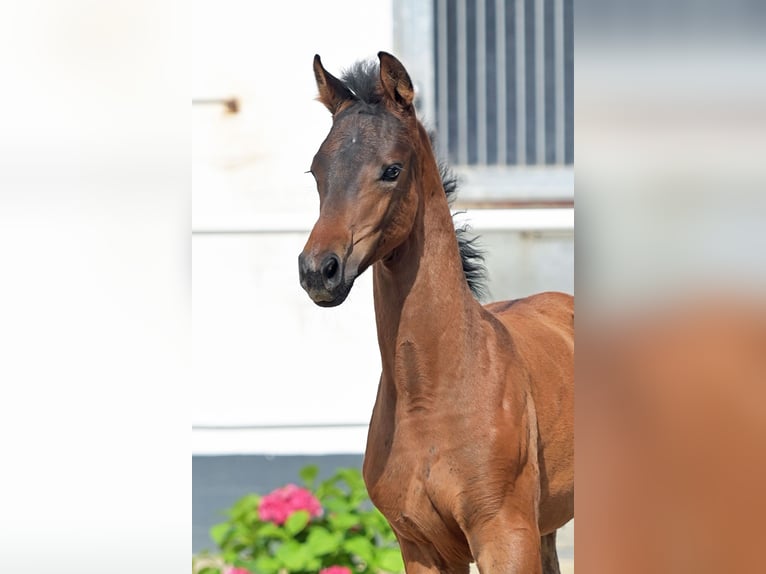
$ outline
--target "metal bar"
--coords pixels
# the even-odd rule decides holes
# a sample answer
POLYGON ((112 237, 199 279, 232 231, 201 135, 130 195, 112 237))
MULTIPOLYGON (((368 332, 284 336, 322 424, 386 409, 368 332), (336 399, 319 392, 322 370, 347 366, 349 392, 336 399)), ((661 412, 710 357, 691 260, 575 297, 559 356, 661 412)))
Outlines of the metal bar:
POLYGON ((560 165, 565 163, 565 125, 564 118, 565 114, 564 65, 564 15, 563 0, 554 0, 554 48, 555 78, 554 82, 555 88, 555 131, 556 135, 555 156, 556 163, 560 165))
POLYGON ((516 18, 515 22, 516 26, 516 73, 517 111, 516 109, 517 143, 517 165, 523 165, 527 164, 526 151, 526 69, 525 60, 526 56, 525 41, 525 13, 524 0, 516 0, 516 18))
POLYGON ((485 0, 477 0, 476 23, 476 43, 477 65, 476 75, 477 89, 477 161, 479 165, 487 165, 487 81, 486 58, 486 46, 485 27, 486 25, 485 0))
POLYGON ((505 0, 495 0, 495 21, 496 31, 495 35, 496 55, 496 88, 497 134, 497 163, 502 165, 506 164, 507 142, 506 124, 507 120, 506 105, 506 57, 505 0))
POLYGON ((544 36, 545 32, 544 27, 544 0, 535 0, 535 71, 536 93, 535 92, 536 104, 535 108, 536 116, 536 163, 541 164, 545 163, 545 67, 544 36))
POLYGON ((393 0, 394 25, 393 30, 393 52, 406 64, 415 89, 415 103, 419 119, 434 128, 437 119, 434 100, 436 88, 435 60, 436 56, 435 15, 435 2, 412 2, 408 0, 393 0))
POLYGON ((565 110, 566 110, 564 120, 565 142, 565 153, 564 161, 565 165, 570 165, 574 159, 574 109, 573 111, 574 102, 573 53, 574 49, 573 32, 573 4, 572 0, 565 0, 564 9, 564 87, 565 110))
MULTIPOLYGON (((508 206, 523 207, 525 209, 502 209, 488 201, 487 209, 475 209, 468 213, 456 214, 453 220, 457 223, 466 218, 475 231, 494 230, 531 230, 573 227, 573 201, 562 197, 559 204, 545 204, 546 200, 529 198, 529 199, 508 200, 508 206)), ((203 237, 241 235, 254 236, 272 235, 277 233, 304 234, 309 233, 316 218, 308 220, 303 218, 297 219, 291 223, 286 218, 282 223, 285 229, 279 230, 270 215, 264 213, 261 217, 245 223, 236 228, 224 229, 211 229, 199 228, 192 231, 192 236, 200 241, 203 237)), ((471 203, 467 201, 458 203, 458 207, 468 207, 471 203)))
POLYGON ((438 153, 441 157, 446 158, 448 154, 449 137, 448 80, 447 76, 448 72, 447 49, 447 4, 446 0, 437 0, 438 21, 437 24, 437 41, 439 76, 439 83, 438 87, 439 95, 438 124, 438 132, 437 136, 438 146, 438 153))
POLYGON ((457 109, 458 120, 457 131, 458 136, 457 163, 461 165, 468 165, 468 108, 467 83, 468 79, 467 58, 466 3, 458 0, 456 17, 457 25, 457 95, 458 102, 457 109))

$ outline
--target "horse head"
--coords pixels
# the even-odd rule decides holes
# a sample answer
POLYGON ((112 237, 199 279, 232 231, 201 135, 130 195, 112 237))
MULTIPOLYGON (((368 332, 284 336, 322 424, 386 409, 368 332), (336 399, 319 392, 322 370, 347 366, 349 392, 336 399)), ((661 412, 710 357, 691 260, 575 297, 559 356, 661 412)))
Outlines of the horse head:
POLYGON ((377 261, 386 259, 410 235, 418 206, 417 177, 420 140, 413 104, 414 90, 409 76, 403 65, 392 55, 380 51, 377 77, 368 73, 354 75, 352 70, 342 81, 325 71, 318 54, 313 64, 320 102, 332 113, 332 128, 312 160, 311 171, 316 181, 320 204, 319 217, 299 258, 300 283, 317 305, 328 307, 339 305, 346 299, 356 278, 368 267, 377 261))

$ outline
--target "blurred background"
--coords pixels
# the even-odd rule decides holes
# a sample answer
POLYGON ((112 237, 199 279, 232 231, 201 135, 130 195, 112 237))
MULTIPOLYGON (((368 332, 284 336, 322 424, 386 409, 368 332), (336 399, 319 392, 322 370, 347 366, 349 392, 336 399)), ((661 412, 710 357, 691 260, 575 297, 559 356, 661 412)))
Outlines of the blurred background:
MULTIPOLYGON (((317 463, 325 476, 338 466, 360 466, 380 371, 370 274, 362 275, 344 305, 326 310, 313 304, 298 284, 297 257, 319 212, 314 180, 305 172, 331 125, 330 114, 317 101, 311 62, 317 52, 328 70, 336 76, 358 59, 375 58, 378 50, 390 51, 404 63, 416 87, 416 104, 420 120, 437 133, 438 155, 449 160, 459 178, 458 220, 469 224, 486 251, 491 300, 514 298, 545 290, 574 291, 574 214, 573 17, 571 0, 423 0, 333 1, 260 4, 243 0, 196 0, 193 5, 193 131, 192 186, 193 383, 192 388, 193 552, 212 547, 207 530, 222 517, 219 512, 247 492, 264 492, 297 478, 300 466, 317 463), (341 361, 342 370, 323 369, 328 357, 341 361)), ((559 538, 563 563, 572 564, 572 528, 559 538)))
POLYGON ((763 525, 766 514, 766 458, 755 453, 766 453, 766 174, 766 2, 750 0, 594 1, 578 2, 575 18, 576 42, 577 253, 576 474, 577 480, 578 568, 588 573, 743 572, 764 570, 763 525))

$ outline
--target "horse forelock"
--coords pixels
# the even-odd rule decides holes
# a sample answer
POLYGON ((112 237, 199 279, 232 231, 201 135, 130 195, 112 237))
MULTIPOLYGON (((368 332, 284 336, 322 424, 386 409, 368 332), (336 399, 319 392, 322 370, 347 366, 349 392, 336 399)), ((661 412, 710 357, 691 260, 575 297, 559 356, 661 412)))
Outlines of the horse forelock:
POLYGON ((371 60, 360 60, 352 65, 342 73, 341 80, 344 84, 354 95, 359 100, 365 103, 374 105, 382 102, 384 95, 380 81, 379 62, 371 60))

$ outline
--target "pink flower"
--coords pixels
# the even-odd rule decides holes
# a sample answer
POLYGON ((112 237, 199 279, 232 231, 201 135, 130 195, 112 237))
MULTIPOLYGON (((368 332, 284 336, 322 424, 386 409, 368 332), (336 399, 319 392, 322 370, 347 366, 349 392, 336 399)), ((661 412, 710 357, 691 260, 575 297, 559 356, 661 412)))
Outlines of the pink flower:
POLYGON ((307 510, 310 516, 316 517, 322 515, 322 509, 320 503, 310 491, 293 484, 289 484, 276 490, 262 498, 258 510, 260 520, 269 521, 282 526, 292 513, 301 510, 307 510))
POLYGON ((229 567, 225 570, 225 574, 250 574, 252 573, 248 570, 244 568, 238 567, 229 567))
POLYGON ((335 565, 324 569, 319 572, 319 574, 353 574, 350 568, 343 566, 335 565))

